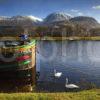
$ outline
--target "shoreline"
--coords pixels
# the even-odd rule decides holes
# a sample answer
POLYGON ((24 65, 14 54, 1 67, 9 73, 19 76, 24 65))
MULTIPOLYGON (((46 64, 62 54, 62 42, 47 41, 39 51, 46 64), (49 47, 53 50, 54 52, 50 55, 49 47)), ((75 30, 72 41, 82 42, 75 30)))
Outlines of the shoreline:
MULTIPOLYGON (((42 40, 52 40, 50 41, 59 40, 68 40, 72 41, 77 40, 87 40, 100 41, 100 36, 96 36, 88 37, 90 36, 86 37, 81 37, 77 36, 63 37, 55 37, 45 36, 43 37, 29 37, 29 39, 42 40)), ((7 40, 5 39, 9 40, 13 40, 14 39, 15 41, 14 37, 16 36, 8 37, 10 36, 3 37, 2 35, 0 38, 1 41, 7 40)), ((20 38, 18 37, 16 37, 16 40, 20 40, 20 38)))

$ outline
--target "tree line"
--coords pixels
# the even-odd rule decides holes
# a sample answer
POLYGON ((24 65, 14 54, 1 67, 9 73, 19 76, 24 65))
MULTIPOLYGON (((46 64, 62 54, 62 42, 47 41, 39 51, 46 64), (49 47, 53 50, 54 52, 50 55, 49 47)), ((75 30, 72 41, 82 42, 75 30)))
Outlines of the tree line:
POLYGON ((64 36, 65 37, 74 36, 85 37, 100 36, 100 27, 98 27, 88 28, 88 26, 86 27, 85 25, 85 27, 81 25, 77 24, 74 25, 70 24, 65 24, 67 25, 62 25, 58 26, 54 25, 56 26, 42 26, 36 27, 30 30, 30 34, 31 32, 32 36, 39 37, 37 36, 41 37, 46 36, 56 37, 60 37, 64 36))

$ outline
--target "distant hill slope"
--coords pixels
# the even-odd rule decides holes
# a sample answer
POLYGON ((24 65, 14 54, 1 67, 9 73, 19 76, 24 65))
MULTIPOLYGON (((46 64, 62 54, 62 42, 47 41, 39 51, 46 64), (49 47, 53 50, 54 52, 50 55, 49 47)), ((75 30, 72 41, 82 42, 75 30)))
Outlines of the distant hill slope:
POLYGON ((79 24, 85 26, 83 27, 92 28, 100 26, 99 25, 99 24, 96 19, 95 19, 91 17, 83 16, 79 16, 77 17, 71 18, 70 20, 71 22, 79 24))

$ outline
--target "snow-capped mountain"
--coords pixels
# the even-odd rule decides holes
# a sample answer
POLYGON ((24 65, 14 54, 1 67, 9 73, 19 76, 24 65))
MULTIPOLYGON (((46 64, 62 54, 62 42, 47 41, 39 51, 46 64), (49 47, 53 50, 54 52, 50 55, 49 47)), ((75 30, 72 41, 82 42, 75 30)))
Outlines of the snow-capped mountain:
POLYGON ((10 18, 5 16, 0 16, 0 20, 8 20, 10 18))
POLYGON ((32 26, 39 25, 37 26, 41 25, 41 26, 45 25, 43 26, 48 25, 52 25, 50 26, 57 25, 67 24, 71 23, 69 24, 80 23, 78 24, 83 25, 87 27, 87 26, 90 27, 88 26, 92 27, 92 26, 94 27, 99 25, 100 28, 100 24, 98 24, 98 23, 95 19, 91 17, 87 17, 83 16, 73 17, 70 15, 66 13, 60 12, 56 12, 49 14, 46 18, 42 19, 31 15, 29 16, 19 16, 21 15, 17 16, 10 17, 2 16, 0 18, 0 25, 7 25, 5 26, 10 25, 17 25, 28 26, 32 26))
POLYGON ((43 20, 37 17, 33 16, 20 16, 6 17, 2 17, 1 15, 0 20, 0 25, 18 25, 29 26, 36 25, 43 21, 43 20))
POLYGON ((36 22, 38 22, 41 21, 39 22, 43 21, 43 20, 37 17, 31 15, 29 16, 14 16, 9 19, 12 20, 30 20, 36 22))
POLYGON ((26 17, 29 18, 34 21, 38 21, 42 22, 44 20, 42 19, 31 15, 26 17))
POLYGON ((71 17, 71 15, 61 12, 54 12, 56 13, 52 13, 49 15, 44 19, 44 23, 50 23, 64 21, 68 21, 71 17))

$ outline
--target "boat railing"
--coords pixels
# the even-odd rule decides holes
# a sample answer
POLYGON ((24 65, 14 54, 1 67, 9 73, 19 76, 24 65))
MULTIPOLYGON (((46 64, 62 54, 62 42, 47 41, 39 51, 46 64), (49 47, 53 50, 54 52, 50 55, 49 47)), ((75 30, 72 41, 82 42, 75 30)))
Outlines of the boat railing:
POLYGON ((0 47, 0 52, 3 50, 8 50, 11 51, 9 50, 18 51, 22 51, 23 52, 35 47, 36 40, 35 42, 35 40, 31 40, 28 44, 28 41, 27 44, 15 46, 5 46, 5 45, 0 47))

